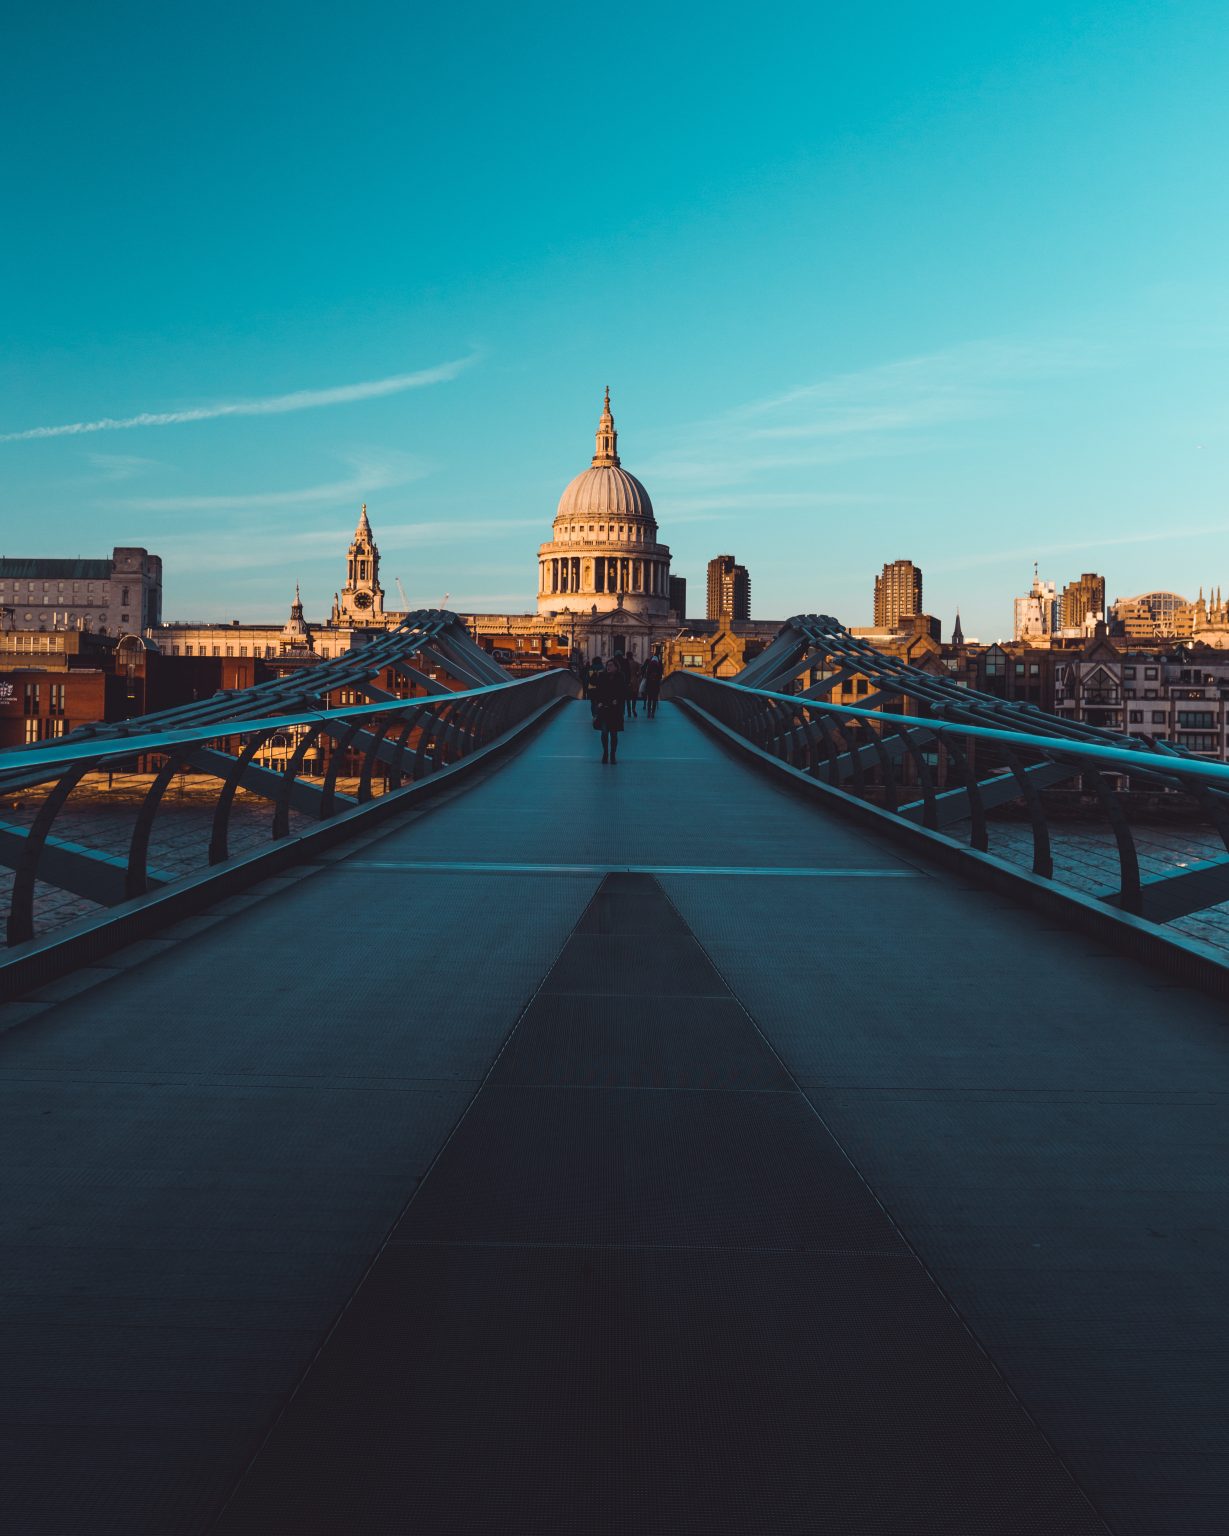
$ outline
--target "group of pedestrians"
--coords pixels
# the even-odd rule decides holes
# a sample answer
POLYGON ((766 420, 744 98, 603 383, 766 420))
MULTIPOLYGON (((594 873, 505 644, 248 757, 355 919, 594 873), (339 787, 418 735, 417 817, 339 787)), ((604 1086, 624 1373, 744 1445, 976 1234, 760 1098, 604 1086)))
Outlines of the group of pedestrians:
POLYGON ((639 704, 644 703, 646 719, 656 718, 664 667, 660 651, 655 651, 642 666, 624 653, 618 652, 607 660, 595 655, 581 674, 582 687, 590 702, 594 729, 600 732, 603 763, 617 763, 618 740, 627 719, 639 718, 639 704))

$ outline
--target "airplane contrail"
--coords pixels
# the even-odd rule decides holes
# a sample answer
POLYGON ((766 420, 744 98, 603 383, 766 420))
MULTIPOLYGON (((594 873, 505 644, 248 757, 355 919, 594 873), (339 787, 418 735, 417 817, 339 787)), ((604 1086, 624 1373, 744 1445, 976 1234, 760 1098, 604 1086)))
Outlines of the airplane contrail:
POLYGON ((0 443, 13 442, 145 427, 158 427, 235 416, 255 416, 281 414, 381 397, 453 379, 476 359, 472 355, 427 369, 380 379, 314 390, 302 390, 267 398, 232 401, 168 412, 147 412, 124 418, 101 418, 97 420, 42 426, 0 434, 0 443))

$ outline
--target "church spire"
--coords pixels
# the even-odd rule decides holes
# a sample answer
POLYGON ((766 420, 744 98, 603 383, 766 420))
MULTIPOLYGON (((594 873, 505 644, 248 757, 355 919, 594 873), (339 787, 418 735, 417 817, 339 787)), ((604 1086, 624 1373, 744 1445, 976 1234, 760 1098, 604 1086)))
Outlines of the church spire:
POLYGON ((604 404, 596 436, 596 449, 592 464, 597 467, 607 467, 618 466, 620 462, 617 451, 617 435, 610 407, 610 394, 608 384, 605 390, 604 404))
POLYGON ((959 609, 957 607, 955 621, 951 636, 951 644, 956 645, 960 645, 964 643, 964 637, 960 617, 959 609))
POLYGON ((363 503, 361 507, 361 512, 359 521, 356 530, 356 536, 366 535, 369 539, 371 536, 371 529, 367 513, 367 504, 363 503))

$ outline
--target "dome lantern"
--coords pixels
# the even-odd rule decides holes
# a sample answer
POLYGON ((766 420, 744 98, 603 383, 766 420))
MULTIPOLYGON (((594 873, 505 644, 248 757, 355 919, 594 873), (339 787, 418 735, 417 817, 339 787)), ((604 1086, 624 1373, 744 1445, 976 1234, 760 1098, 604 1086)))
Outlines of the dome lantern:
POLYGON ((592 462, 592 467, 617 467, 620 463, 617 451, 617 432, 610 407, 610 394, 608 384, 605 390, 604 404, 596 435, 596 449, 592 462))

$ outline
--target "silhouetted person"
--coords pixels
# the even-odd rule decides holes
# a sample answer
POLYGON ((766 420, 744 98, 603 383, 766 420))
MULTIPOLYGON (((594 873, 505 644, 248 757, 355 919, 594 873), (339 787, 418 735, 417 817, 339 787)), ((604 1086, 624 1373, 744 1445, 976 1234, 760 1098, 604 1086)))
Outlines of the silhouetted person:
POLYGON ((664 671, 664 666, 660 653, 656 652, 646 662, 643 671, 643 683, 647 717, 653 719, 656 715, 664 671))
POLYGON ((625 704, 625 715, 630 718, 638 716, 638 693, 640 673, 640 668, 634 659, 626 658, 625 674, 627 682, 627 696, 625 704))
POLYGON ((602 762, 616 763, 617 759, 617 739, 623 728, 624 710, 627 694, 627 683, 616 659, 611 658, 596 685, 591 691, 594 711, 594 728, 601 732, 602 762))
POLYGON ((592 714, 596 715, 596 704, 595 691, 605 669, 604 662, 600 656, 596 655, 589 662, 586 695, 590 701, 592 714))

